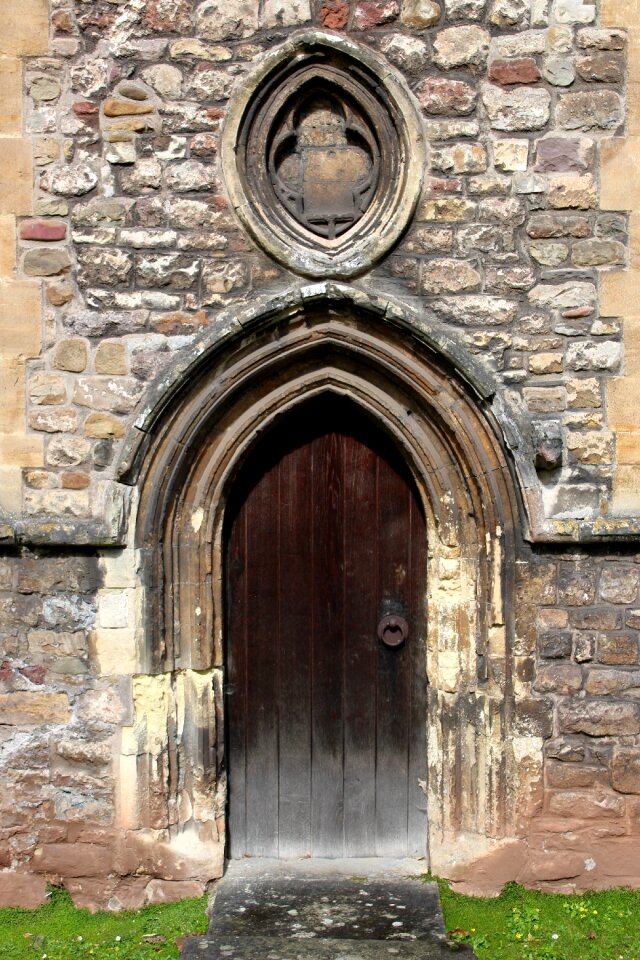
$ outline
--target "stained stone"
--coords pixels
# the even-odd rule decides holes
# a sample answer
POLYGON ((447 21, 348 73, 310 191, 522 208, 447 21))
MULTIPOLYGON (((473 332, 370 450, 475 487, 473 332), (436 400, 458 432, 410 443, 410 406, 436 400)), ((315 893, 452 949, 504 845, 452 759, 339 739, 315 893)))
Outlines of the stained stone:
POLYGON ((497 59, 492 61, 489 68, 489 80, 502 85, 525 84, 535 83, 540 77, 540 72, 534 58, 524 58, 507 60, 497 59))
POLYGON ((584 49, 595 48, 601 50, 624 50, 626 42, 626 36, 623 30, 615 30, 592 28, 585 28, 578 31, 577 38, 577 44, 580 49, 584 49))
POLYGON ((133 262, 131 254, 115 248, 105 248, 99 249, 78 249, 77 258, 79 266, 78 277, 78 282, 84 285, 99 283, 111 286, 126 282, 132 270, 133 262))
POLYGON ((105 158, 110 164, 119 165, 123 165, 134 164, 137 158, 136 144, 132 141, 126 142, 110 142, 105 152, 105 158))
POLYGON ((472 263, 459 260, 441 259, 431 260, 424 264, 421 277, 421 291, 428 296, 444 293, 456 293, 478 289, 482 279, 472 263))
POLYGON ((402 0, 401 21, 408 27, 420 30, 426 29, 436 24, 440 18, 441 12, 441 6, 434 0, 402 0))
POLYGON ((621 265, 625 263, 626 249, 625 245, 618 241, 599 239, 589 239, 575 242, 572 248, 572 262, 577 266, 621 265))
POLYGON ((570 174, 554 174, 549 177, 549 192, 548 196, 549 204, 552 208, 561 209, 569 208, 586 209, 595 208, 597 203, 596 188, 592 174, 578 176, 570 174))
POLYGON ((613 341, 597 340, 599 341, 587 341, 569 344, 567 351, 567 363, 570 368, 577 371, 584 370, 614 371, 618 369, 622 354, 621 344, 613 341))
POLYGON ((53 276, 71 268, 71 259, 66 249, 45 247, 28 250, 23 259, 23 270, 29 276, 53 276))
POLYGON ((72 284, 65 280, 60 280, 59 282, 53 283, 48 285, 46 291, 47 300, 53 306, 59 307, 67 303, 72 299, 74 292, 72 284))
POLYGON ((593 155, 593 141, 586 139, 573 139, 569 137, 548 137, 538 141, 536 148, 536 162, 535 169, 541 172, 582 172, 589 168, 593 155))
POLYGON ((497 169, 511 172, 514 171, 524 171, 527 169, 529 145, 529 140, 514 140, 503 139, 494 141, 493 146, 493 150, 494 164, 497 169))
POLYGON ((125 428, 121 421, 109 414, 101 412, 89 414, 84 423, 84 430, 87 437, 99 439, 119 439, 123 437, 125 432, 125 428))
POLYGON ((439 115, 446 114, 465 115, 471 113, 475 108, 477 93, 472 86, 462 81, 449 79, 445 77, 432 76, 426 79, 419 84, 415 91, 416 96, 425 112, 430 115, 439 115))
POLYGON ((68 339, 61 342, 57 345, 54 357, 54 368, 72 372, 81 372, 86 368, 87 360, 87 348, 85 342, 80 339, 68 339))
POLYGON ((166 175, 166 182, 168 187, 178 194, 211 190, 217 184, 215 169, 212 167, 195 160, 189 160, 182 163, 171 165, 168 169, 166 175))
POLYGON ((136 101, 132 101, 110 98, 104 102, 103 109, 105 116, 110 117, 116 117, 134 115, 140 115, 152 113, 155 108, 150 104, 136 101))
POLYGON ((624 62, 620 54, 605 52, 597 52, 578 58, 576 62, 576 68, 579 75, 582 79, 589 82, 620 83, 624 80, 624 62))
POLYGON ((556 242, 539 242, 528 245, 528 251, 531 257, 543 266, 556 267, 565 262, 569 255, 569 247, 566 243, 556 242))
POLYGON ((60 158, 60 145, 56 140, 46 137, 39 137, 34 144, 34 161, 37 166, 45 166, 56 161, 60 158))
POLYGON ((466 173, 479 173, 485 171, 487 167, 487 158, 486 149, 483 144, 459 143, 440 147, 433 147, 431 154, 431 167, 435 171, 457 174, 466 173))
POLYGON ((72 220, 74 224, 93 226, 105 223, 117 223, 125 220, 127 213, 127 205, 119 201, 100 198, 96 198, 84 203, 75 204, 72 213, 72 220))
POLYGON ((29 415, 29 426, 36 431, 51 433, 74 433, 77 428, 77 412, 74 408, 62 409, 44 410, 31 411, 29 415))
POLYGON ((120 376, 112 378, 98 376, 96 377, 81 377, 77 379, 74 391, 74 403, 93 409, 125 414, 132 411, 141 395, 143 388, 139 382, 133 378, 120 376))
MULTIPOLYGON (((374 2, 374 0, 362 0, 357 6, 354 13, 353 22, 354 30, 366 31, 374 27, 388 23, 396 19, 400 12, 400 5, 398 0, 381 0, 381 2, 374 2)), ((275 22, 266 25, 275 26, 275 22)))

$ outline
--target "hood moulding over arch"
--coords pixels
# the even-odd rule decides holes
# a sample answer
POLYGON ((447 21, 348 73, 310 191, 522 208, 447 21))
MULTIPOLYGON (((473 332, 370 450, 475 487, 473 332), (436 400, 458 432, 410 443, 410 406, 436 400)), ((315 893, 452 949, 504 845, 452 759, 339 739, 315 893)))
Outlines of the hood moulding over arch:
POLYGON ((423 119, 403 77, 375 52, 333 33, 312 30, 299 32, 265 57, 230 105, 222 136, 222 165, 231 203, 248 232, 268 254, 295 272, 308 277, 346 279, 365 272, 398 241, 411 219, 421 192, 426 154, 423 119), (312 176, 314 167, 326 178, 326 188, 312 176))

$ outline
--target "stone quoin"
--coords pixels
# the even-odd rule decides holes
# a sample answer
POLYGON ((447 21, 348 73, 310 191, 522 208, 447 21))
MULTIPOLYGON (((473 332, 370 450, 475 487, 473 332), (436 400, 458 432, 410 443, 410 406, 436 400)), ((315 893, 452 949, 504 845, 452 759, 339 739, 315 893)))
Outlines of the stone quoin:
POLYGON ((331 819, 349 855, 416 855, 462 892, 496 893, 509 880, 560 893, 640 883, 640 220, 639 1, 517 0, 55 0, 27 0, 6 13, 0 43, 0 670, 0 906, 44 903, 47 883, 63 884, 78 905, 117 910, 198 895, 242 852, 305 856, 324 851, 331 819))

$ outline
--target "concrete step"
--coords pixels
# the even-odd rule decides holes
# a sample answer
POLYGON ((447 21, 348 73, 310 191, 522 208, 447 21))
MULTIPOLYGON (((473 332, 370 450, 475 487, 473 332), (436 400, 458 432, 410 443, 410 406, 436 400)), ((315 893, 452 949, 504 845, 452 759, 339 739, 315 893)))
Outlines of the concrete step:
POLYGON ((469 947, 445 942, 437 943, 423 940, 411 942, 380 940, 352 940, 328 938, 300 940, 258 936, 222 937, 209 935, 188 939, 181 955, 182 960, 457 960, 473 960, 474 954, 469 947))
POLYGON ((442 960, 453 956, 474 958, 472 949, 447 941, 437 884, 424 882, 417 877, 402 875, 398 865, 377 862, 370 866, 365 862, 356 864, 364 873, 355 873, 356 863, 345 862, 331 865, 312 861, 297 864, 233 861, 216 890, 209 929, 205 936, 190 939, 183 949, 182 960, 351 960, 442 960))

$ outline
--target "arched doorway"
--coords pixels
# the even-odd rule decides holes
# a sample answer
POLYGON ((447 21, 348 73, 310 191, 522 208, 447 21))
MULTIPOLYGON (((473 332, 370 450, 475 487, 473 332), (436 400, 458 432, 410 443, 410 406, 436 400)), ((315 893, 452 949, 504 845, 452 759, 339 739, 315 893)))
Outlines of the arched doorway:
POLYGON ((230 855, 275 857, 422 856, 426 853, 426 525, 416 486, 394 444, 355 404, 331 394, 322 394, 279 419, 255 447, 236 479, 228 506, 225 531, 227 644, 226 663, 230 855))

